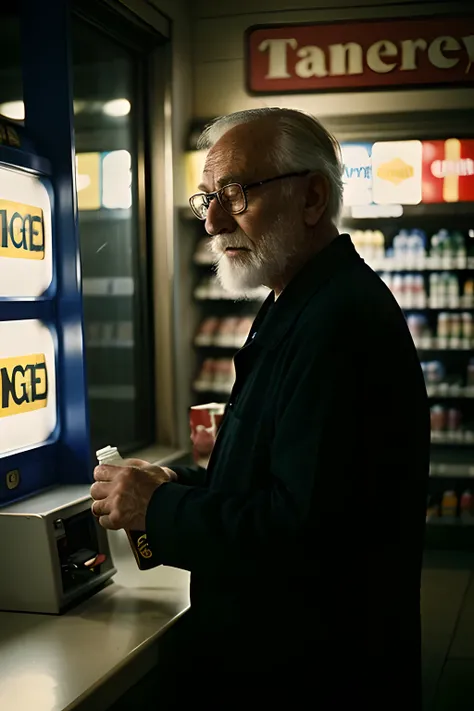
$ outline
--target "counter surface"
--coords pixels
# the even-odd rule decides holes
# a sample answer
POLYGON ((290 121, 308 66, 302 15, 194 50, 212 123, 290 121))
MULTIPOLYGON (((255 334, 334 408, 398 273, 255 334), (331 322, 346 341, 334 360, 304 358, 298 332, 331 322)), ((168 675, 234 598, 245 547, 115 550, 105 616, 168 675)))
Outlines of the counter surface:
POLYGON ((82 708, 82 703, 88 710, 104 709, 151 668, 153 661, 153 645, 163 633, 189 606, 189 576, 187 572, 162 566, 149 571, 139 571, 123 531, 109 534, 111 550, 118 571, 112 583, 87 600, 61 616, 0 612, 0 710, 5 711, 62 711, 82 708), (136 675, 119 673, 128 668, 136 668, 136 675), (107 681, 109 686, 108 698, 103 697, 107 681))

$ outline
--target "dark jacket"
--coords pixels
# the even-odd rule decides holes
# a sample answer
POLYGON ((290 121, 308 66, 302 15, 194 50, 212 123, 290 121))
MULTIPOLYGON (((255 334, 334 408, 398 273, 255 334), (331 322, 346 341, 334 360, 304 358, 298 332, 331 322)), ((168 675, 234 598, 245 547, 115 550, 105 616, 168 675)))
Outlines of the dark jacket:
MULTIPOLYGON (((177 469, 181 482, 162 485, 153 496, 147 515, 148 538, 164 564, 191 570, 191 620, 202 654, 213 660, 245 654, 247 668, 296 669, 310 660, 314 672, 338 685, 331 698, 347 685, 347 696, 353 703, 358 692, 367 703, 367 685, 396 684, 389 697, 402 687, 404 703, 413 699, 410 709, 418 709, 420 650, 420 577, 429 463, 430 424, 426 390, 416 351, 402 313, 390 291, 357 254, 348 236, 343 234, 315 257, 291 282, 276 302, 271 294, 259 313, 245 346, 235 355, 236 380, 206 475, 199 482, 191 469, 177 469)), ((387 699, 379 708, 390 707, 387 699)))

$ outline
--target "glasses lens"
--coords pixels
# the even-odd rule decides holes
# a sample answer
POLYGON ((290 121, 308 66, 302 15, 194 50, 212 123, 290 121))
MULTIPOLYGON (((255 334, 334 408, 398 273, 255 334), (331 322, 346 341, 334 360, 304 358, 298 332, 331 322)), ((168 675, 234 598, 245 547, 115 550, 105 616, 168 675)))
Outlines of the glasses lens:
POLYGON ((245 208, 245 195, 241 185, 236 183, 224 187, 221 191, 220 196, 221 205, 229 214, 236 214, 242 212, 245 208))
POLYGON ((190 205, 195 215, 201 220, 205 220, 207 215, 208 209, 208 202, 204 194, 195 194, 190 199, 190 205))

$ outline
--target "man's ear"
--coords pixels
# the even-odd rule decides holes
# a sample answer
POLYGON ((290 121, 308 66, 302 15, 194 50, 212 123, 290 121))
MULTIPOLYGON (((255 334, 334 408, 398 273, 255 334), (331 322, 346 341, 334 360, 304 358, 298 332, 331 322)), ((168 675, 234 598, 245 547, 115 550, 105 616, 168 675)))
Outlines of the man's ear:
POLYGON ((330 195, 330 188, 328 179, 323 175, 319 173, 314 173, 310 175, 307 187, 305 204, 304 209, 304 222, 309 227, 314 226, 319 222, 327 207, 330 195))

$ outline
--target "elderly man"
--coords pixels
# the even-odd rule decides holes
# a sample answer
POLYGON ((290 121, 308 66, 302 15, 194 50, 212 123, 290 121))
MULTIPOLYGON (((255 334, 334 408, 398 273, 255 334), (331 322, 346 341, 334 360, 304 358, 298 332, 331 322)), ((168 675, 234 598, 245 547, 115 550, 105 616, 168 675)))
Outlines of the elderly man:
POLYGON ((144 529, 163 564, 191 570, 191 607, 182 625, 174 660, 168 660, 168 678, 178 678, 172 709, 200 700, 209 708, 222 710, 263 703, 262 708, 375 709, 420 709, 420 579, 429 457, 429 413, 422 372, 403 314, 385 285, 357 254, 348 235, 339 235, 336 224, 343 194, 338 144, 317 120, 300 112, 283 109, 257 109, 223 117, 206 129, 200 144, 208 150, 200 191, 189 200, 195 215, 204 221, 222 285, 237 295, 263 284, 272 290, 256 319, 244 347, 235 356, 236 380, 207 472, 181 468, 172 471, 138 462, 122 467, 97 467, 92 491, 94 512, 106 528, 144 529))

